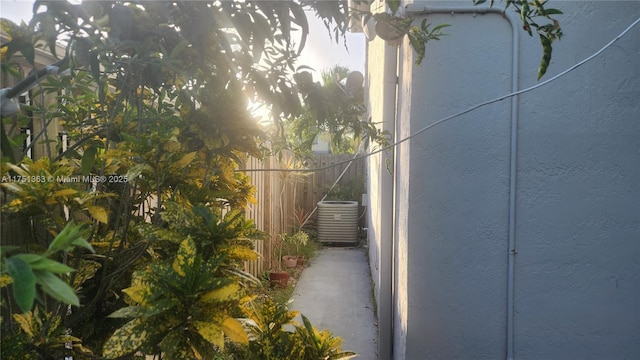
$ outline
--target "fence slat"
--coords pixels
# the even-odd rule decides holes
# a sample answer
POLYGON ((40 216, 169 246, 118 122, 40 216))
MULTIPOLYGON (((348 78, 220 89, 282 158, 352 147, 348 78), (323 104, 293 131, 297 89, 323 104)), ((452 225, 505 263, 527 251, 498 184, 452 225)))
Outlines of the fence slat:
MULTIPOLYGON (((259 230, 263 231, 269 235, 270 239, 262 243, 261 248, 256 244, 256 250, 261 256, 261 263, 250 263, 244 265, 246 270, 256 276, 260 275, 264 270, 272 267, 272 239, 279 234, 292 232, 296 226, 293 216, 296 209, 302 209, 307 213, 311 212, 345 168, 347 163, 310 173, 302 173, 271 171, 261 172, 247 172, 255 189, 255 197, 258 204, 251 204, 247 209, 247 217, 253 220, 259 230)), ((250 157, 246 159, 244 167, 248 169, 279 169, 290 168, 294 163, 292 155, 285 154, 280 164, 272 157, 261 160, 250 157)), ((319 168, 353 159, 353 154, 315 154, 313 158, 308 161, 308 169, 319 168)), ((354 161, 338 184, 343 186, 354 180, 364 179, 365 173, 365 162, 363 158, 354 161)))
POLYGON ((256 277, 259 277, 265 269, 264 264, 264 240, 259 239, 252 240, 254 246, 254 250, 259 254, 258 259, 250 261, 245 261, 244 266, 244 270, 249 273, 256 277))

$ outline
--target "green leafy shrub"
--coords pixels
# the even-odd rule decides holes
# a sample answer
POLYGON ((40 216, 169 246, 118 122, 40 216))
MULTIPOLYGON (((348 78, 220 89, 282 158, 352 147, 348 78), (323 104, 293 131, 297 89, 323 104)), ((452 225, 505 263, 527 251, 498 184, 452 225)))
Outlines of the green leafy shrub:
POLYGON ((355 178, 350 180, 343 184, 338 184, 332 189, 326 189, 327 196, 326 200, 356 201, 360 202, 365 191, 365 186, 364 179, 360 178, 355 178))
MULTIPOLYGON (((300 248, 306 246, 309 240, 309 235, 304 231, 300 230, 290 235, 284 237, 284 241, 287 245, 295 247, 295 255, 301 255, 300 248)), ((288 252, 291 252, 290 248, 288 252)))
POLYGON ((326 330, 319 331, 311 325, 310 321, 302 314, 303 326, 297 325, 294 335, 293 348, 289 358, 293 359, 308 360, 327 360, 350 359, 357 356, 354 352, 346 351, 341 351, 342 339, 333 336, 330 331, 326 330))
POLYGON ((2 345, 0 349, 0 357, 5 360, 18 360, 59 359, 72 355, 77 359, 83 359, 92 355, 91 351, 81 345, 81 339, 68 334, 67 329, 63 326, 61 317, 52 313, 42 313, 37 307, 30 311, 20 314, 13 314, 12 320, 18 328, 16 332, 9 331, 10 324, 3 323, 2 345))
POLYGON ((309 320, 302 314, 303 326, 297 324, 292 320, 298 315, 298 311, 289 311, 286 303, 274 303, 269 297, 258 301, 249 303, 245 308, 245 313, 247 317, 245 324, 249 332, 249 344, 242 346, 235 345, 230 347, 228 352, 233 359, 252 360, 280 360, 285 359, 308 360, 349 359, 356 356, 355 352, 341 351, 341 339, 333 336, 329 331, 325 330, 320 332, 312 326, 309 320))
POLYGON ((109 316, 113 318, 134 318, 118 329, 105 343, 103 354, 107 359, 114 359, 140 351, 146 354, 155 354, 162 350, 165 359, 211 359, 220 349, 224 349, 224 335, 236 342, 248 344, 248 337, 240 322, 231 316, 234 310, 239 307, 243 293, 237 280, 220 275, 219 268, 224 258, 216 255, 205 261, 198 253, 196 243, 188 236, 180 245, 176 255, 172 262, 164 261, 151 264, 143 270, 134 273, 132 286, 123 290, 130 300, 131 306, 122 308, 109 316))
POLYGON ((42 254, 26 253, 19 253, 6 258, 6 251, 15 250, 17 247, 0 247, 0 276, 5 279, 2 283, 2 287, 12 284, 11 289, 14 300, 22 312, 27 312, 32 309, 36 296, 36 284, 45 293, 57 300, 70 305, 79 306, 80 302, 72 287, 58 276, 71 273, 74 269, 50 258, 61 252, 67 252, 78 246, 93 252, 93 247, 83 238, 81 230, 84 225, 76 225, 69 223, 53 240, 46 251, 42 254))

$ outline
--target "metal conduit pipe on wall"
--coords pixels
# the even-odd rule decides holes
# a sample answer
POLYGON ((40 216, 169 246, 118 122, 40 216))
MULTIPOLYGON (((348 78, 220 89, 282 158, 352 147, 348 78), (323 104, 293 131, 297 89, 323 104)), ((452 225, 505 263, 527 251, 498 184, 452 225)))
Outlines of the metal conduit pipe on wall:
MULTIPOLYGON (((516 245, 515 223, 516 217, 516 192, 517 158, 518 138, 517 134, 518 126, 518 97, 514 95, 511 99, 510 168, 509 183, 508 241, 507 297, 506 330, 506 360, 514 359, 514 315, 515 255, 517 254, 516 245)), ((509 22, 512 30, 512 92, 518 91, 519 85, 518 81, 519 69, 519 27, 515 25, 515 20, 512 14, 496 8, 484 7, 426 7, 408 6, 405 12, 409 15, 450 14, 485 14, 489 13, 501 15, 509 22)))

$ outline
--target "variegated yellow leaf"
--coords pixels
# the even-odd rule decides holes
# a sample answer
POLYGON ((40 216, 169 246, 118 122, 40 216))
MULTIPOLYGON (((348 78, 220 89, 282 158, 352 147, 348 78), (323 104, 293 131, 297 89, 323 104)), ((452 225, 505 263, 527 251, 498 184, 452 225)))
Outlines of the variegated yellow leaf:
POLYGON ((42 157, 36 161, 31 164, 22 164, 22 167, 29 170, 32 174, 38 174, 45 171, 47 174, 51 164, 49 158, 47 157, 42 157))
POLYGON ((218 289, 209 292, 202 296, 201 301, 206 302, 235 300, 241 298, 242 294, 240 291, 240 285, 237 283, 233 283, 218 289))
POLYGON ((163 358, 170 359, 192 359, 195 357, 192 349, 189 345, 189 342, 183 334, 182 329, 177 329, 170 332, 163 338, 159 345, 165 354, 163 358))
POLYGON ((114 359, 131 354, 143 347, 156 346, 155 340, 177 326, 182 321, 177 317, 141 317, 133 320, 116 330, 114 334, 106 341, 104 345, 103 356, 108 359, 114 359))
POLYGON ((185 155, 179 160, 174 165, 181 169, 184 168, 192 162, 195 158, 197 154, 197 152, 190 152, 185 155))
POLYGON ((7 166, 17 174, 23 177, 27 178, 31 176, 31 174, 26 170, 23 167, 15 165, 15 164, 8 163, 4 164, 7 166))
POLYGON ((221 348, 224 348, 224 336, 223 329, 218 323, 211 322, 194 321, 194 325, 199 333, 204 339, 213 344, 221 348))
POLYGON ((72 286, 75 289, 79 288, 84 282, 92 278, 96 275, 98 270, 102 267, 101 263, 93 261, 80 259, 79 267, 76 269, 78 270, 74 279, 72 286))
POLYGON ((23 315, 24 314, 13 314, 13 318, 20 326, 20 327, 24 332, 25 333, 31 337, 35 337, 36 335, 32 326, 33 317, 33 313, 32 312, 28 312, 23 315))
POLYGON ((189 236, 186 239, 182 241, 180 245, 172 266, 173 269, 179 276, 184 277, 186 276, 186 272, 193 266, 197 253, 196 245, 193 240, 189 236))
POLYGON ((231 317, 227 317, 222 324, 221 327, 223 331, 232 341, 237 342, 243 344, 248 344, 248 337, 247 333, 239 321, 231 317))
POLYGON ((151 290, 148 286, 140 285, 137 285, 121 290, 130 297, 133 302, 144 305, 146 303, 145 299, 151 294, 151 290))
POLYGON ((12 281, 11 277, 7 274, 4 274, 0 275, 0 288, 4 287, 12 283, 12 281))
POLYGON ((258 253, 253 250, 247 246, 243 245, 231 245, 226 249, 228 257, 233 259, 242 260, 248 260, 246 261, 256 260, 258 257, 258 253))
POLYGON ((53 197, 59 197, 72 195, 77 193, 77 190, 69 188, 65 188, 57 191, 53 194, 53 197))
POLYGON ((107 212, 103 207, 97 206, 88 206, 87 210, 91 215, 92 217, 102 223, 107 224, 108 222, 108 216, 107 212))
POLYGON ((4 182, 0 184, 0 186, 15 194, 21 194, 24 190, 23 188, 16 183, 4 182))
POLYGON ((148 334, 145 328, 149 324, 145 324, 143 318, 138 318, 129 322, 117 330, 106 342, 104 347, 103 356, 107 359, 115 359, 132 353, 139 349, 143 345, 147 338, 148 334))

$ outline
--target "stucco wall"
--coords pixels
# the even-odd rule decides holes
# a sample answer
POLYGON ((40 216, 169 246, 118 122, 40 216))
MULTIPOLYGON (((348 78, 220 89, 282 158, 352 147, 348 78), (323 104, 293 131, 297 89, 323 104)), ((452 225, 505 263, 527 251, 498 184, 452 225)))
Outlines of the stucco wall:
MULTIPOLYGON (((369 260, 375 295, 379 299, 380 281, 379 265, 381 256, 380 248, 382 225, 381 207, 382 195, 381 173, 383 161, 381 153, 370 157, 368 163, 367 185, 369 194, 369 205, 367 209, 368 219, 368 227, 367 231, 369 251, 369 260)), ((384 44, 380 42, 369 44, 367 51, 368 55, 367 68, 367 86, 369 90, 367 98, 369 115, 373 121, 382 119, 383 86, 372 86, 372 84, 382 84, 383 64, 383 48, 384 44)))
MULTIPOLYGON (((518 247, 515 301, 515 353, 517 358, 546 358, 640 359, 640 26, 596 59, 548 87, 521 97, 518 162, 517 243, 518 247)), ((640 16, 640 2, 601 1, 584 4, 564 1, 561 6, 567 9, 563 21, 566 35, 558 45, 549 77, 597 51, 640 16)), ((533 75, 525 70, 534 66, 534 60, 525 57, 522 62, 522 83, 534 83, 533 75)), ((523 54, 532 53, 523 48, 523 54)))
MULTIPOLYGON (((391 308, 394 295, 389 291, 392 287, 393 227, 394 201, 393 185, 394 169, 394 150, 389 150, 370 157, 368 164, 368 187, 369 191, 368 224, 369 257, 375 297, 378 305, 378 353, 381 359, 390 358, 392 349, 392 315, 391 308)), ((368 43, 367 76, 366 80, 369 91, 367 100, 369 116, 380 130, 387 131, 393 137, 395 133, 396 61, 397 54, 395 48, 378 39, 368 43)), ((404 336, 397 338, 403 340, 404 336)))
MULTIPOLYGON (((601 56, 562 79, 518 98, 516 157, 510 157, 512 112, 509 100, 496 103, 437 126, 398 148, 396 175, 395 251, 396 261, 395 335, 396 359, 504 359, 511 344, 515 359, 640 358, 640 134, 640 26, 601 56), (510 167, 515 160, 515 228, 513 342, 507 337, 508 257, 510 167)), ((412 51, 403 44, 400 77, 397 132, 401 138, 450 114, 511 91, 512 33, 508 21, 498 15, 429 14, 428 21, 434 24, 449 23, 448 36, 427 46, 427 58, 418 68, 413 64, 412 51)), ((639 1, 555 2, 567 15, 560 17, 566 36, 554 46, 554 58, 546 79, 594 53, 640 15, 639 1)), ((516 52, 520 89, 534 84, 541 51, 537 40, 519 31, 521 43, 516 52)))
MULTIPOLYGON (((507 255, 510 122, 510 102, 501 102, 440 125, 402 146, 400 153, 411 153, 397 163, 406 183, 398 191, 404 194, 405 203, 397 205, 399 213, 406 212, 406 229, 400 222, 396 232, 400 238, 406 237, 408 260, 407 289, 409 304, 406 359, 501 359, 505 353, 505 312, 507 273, 507 255)), ((511 91, 511 32, 509 24, 499 15, 430 15, 431 23, 450 23, 449 36, 437 43, 430 44, 425 62, 416 69, 410 52, 404 54, 403 92, 412 94, 399 107, 406 108, 398 122, 404 137, 448 115, 465 109, 477 103, 511 91)))

